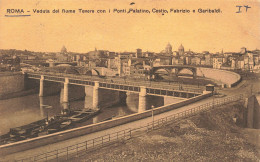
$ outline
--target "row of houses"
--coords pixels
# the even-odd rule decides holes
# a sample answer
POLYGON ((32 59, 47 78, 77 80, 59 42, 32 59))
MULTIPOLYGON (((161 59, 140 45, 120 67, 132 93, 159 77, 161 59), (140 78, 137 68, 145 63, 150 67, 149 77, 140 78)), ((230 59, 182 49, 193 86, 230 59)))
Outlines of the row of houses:
POLYGON ((213 53, 206 51, 199 53, 194 52, 189 50, 185 51, 183 45, 180 45, 177 51, 172 51, 172 46, 168 43, 165 48, 165 49, 158 53, 152 52, 147 51, 143 52, 142 49, 138 49, 134 52, 113 52, 106 50, 98 50, 96 49, 87 53, 78 53, 68 52, 66 48, 62 47, 61 51, 56 53, 36 53, 28 51, 22 51, 17 53, 17 51, 10 51, 21 58, 21 62, 28 60, 41 60, 49 62, 75 62, 78 66, 91 68, 96 67, 105 67, 114 70, 118 71, 118 75, 127 75, 144 74, 150 69, 154 66, 167 65, 183 65, 202 66, 215 68, 220 69, 237 69, 255 71, 259 71, 260 68, 259 63, 260 51, 258 50, 249 51, 245 48, 241 48, 241 51, 236 53, 234 52, 227 52, 213 53))
POLYGON ((184 47, 181 45, 177 51, 171 51, 171 46, 168 44, 165 50, 159 53, 149 52, 147 51, 143 53, 141 49, 137 49, 136 52, 123 52, 119 53, 100 50, 95 49, 95 50, 83 55, 73 55, 73 61, 77 61, 79 66, 95 67, 97 66, 106 67, 110 69, 118 70, 118 75, 126 75, 143 74, 145 73, 154 66, 167 65, 186 65, 199 66, 210 67, 218 69, 237 69, 255 71, 259 68, 259 60, 260 52, 259 50, 249 51, 244 48, 241 49, 241 52, 236 53, 234 52, 223 52, 214 54, 207 51, 203 51, 202 53, 197 53, 190 51, 184 51, 184 47))
POLYGON ((238 70, 236 69, 242 70, 255 72, 259 72, 260 70, 260 50, 255 49, 257 50, 250 51, 244 50, 246 48, 242 48, 242 51, 244 52, 236 53, 226 53, 224 54, 213 58, 213 68, 223 69, 238 70))

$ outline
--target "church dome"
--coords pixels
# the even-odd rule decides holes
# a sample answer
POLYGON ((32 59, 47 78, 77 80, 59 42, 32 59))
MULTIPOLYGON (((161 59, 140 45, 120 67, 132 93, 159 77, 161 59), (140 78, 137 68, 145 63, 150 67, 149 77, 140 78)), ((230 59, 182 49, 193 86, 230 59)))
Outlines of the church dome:
POLYGON ((170 49, 168 48, 172 48, 172 46, 169 42, 166 47, 166 48, 170 49))
POLYGON ((63 46, 61 50, 61 53, 67 53, 67 50, 65 46, 63 46))
POLYGON ((165 53, 170 54, 172 53, 172 47, 170 43, 168 43, 165 49, 165 53))
POLYGON ((184 50, 184 48, 182 44, 181 44, 179 48, 177 49, 181 50, 184 50))

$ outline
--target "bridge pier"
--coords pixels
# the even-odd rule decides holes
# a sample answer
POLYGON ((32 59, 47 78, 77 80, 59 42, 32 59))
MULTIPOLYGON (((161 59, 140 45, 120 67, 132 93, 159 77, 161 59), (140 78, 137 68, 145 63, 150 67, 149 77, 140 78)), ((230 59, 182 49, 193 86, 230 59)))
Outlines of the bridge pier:
POLYGON ((39 96, 42 97, 43 97, 44 93, 44 77, 45 76, 41 75, 40 83, 39 92, 39 96))
MULTIPOLYGON (((60 94, 60 103, 69 103, 69 102, 81 99, 84 99, 85 98, 84 85, 83 87, 81 86, 75 85, 68 83, 61 83, 62 89, 61 87, 60 94)), ((91 91, 92 93, 92 88, 91 91)))
POLYGON ((44 107, 43 104, 44 106, 43 97, 39 97, 40 107, 40 113, 41 117, 44 117, 44 107))
MULTIPOLYGON (((103 108, 110 107, 117 104, 125 105, 126 103, 126 94, 125 92, 121 92, 116 90, 106 89, 100 88, 99 83, 99 81, 95 81, 95 83, 92 89, 92 108, 95 109, 99 109, 103 108)), ((90 88, 86 88, 86 93, 87 93, 89 89, 90 88)), ((84 94, 86 95, 88 94, 84 94)), ((85 104, 87 104, 86 102, 85 104)))
POLYGON ((63 102, 67 103, 68 101, 69 103, 69 82, 68 78, 65 78, 64 87, 64 89, 63 94, 64 92, 63 98, 63 102))
POLYGON ((178 77, 179 71, 180 70, 176 68, 175 71, 175 77, 178 77))
POLYGON ((49 67, 54 67, 55 65, 55 63, 53 62, 49 62, 49 67))
POLYGON ((147 110, 147 96, 146 87, 140 87, 139 99, 138 112, 140 113, 141 112, 145 112, 143 111, 147 110))
POLYGON ((197 72, 193 72, 193 79, 196 79, 197 75, 197 72))
POLYGON ((99 82, 97 81, 95 81, 95 84, 93 88, 93 109, 99 109, 99 82))
POLYGON ((63 110, 68 109, 70 109, 70 105, 68 101, 67 103, 62 103, 63 110))
POLYGON ((89 86, 86 86, 84 87, 85 91, 85 95, 84 104, 84 108, 90 108, 89 105, 88 98, 89 98, 88 94, 89 96, 88 91, 89 93, 89 86))

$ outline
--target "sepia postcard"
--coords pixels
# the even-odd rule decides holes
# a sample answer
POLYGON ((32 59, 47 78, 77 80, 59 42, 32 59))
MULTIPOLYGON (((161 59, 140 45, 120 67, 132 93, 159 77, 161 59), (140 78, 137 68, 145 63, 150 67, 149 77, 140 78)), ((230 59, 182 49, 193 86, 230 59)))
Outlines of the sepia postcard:
POLYGON ((112 161, 201 161, 205 162, 212 161, 260 161, 260 0, 76 0, 0 0, 0 161, 17 161, 21 162, 40 161, 112 161))

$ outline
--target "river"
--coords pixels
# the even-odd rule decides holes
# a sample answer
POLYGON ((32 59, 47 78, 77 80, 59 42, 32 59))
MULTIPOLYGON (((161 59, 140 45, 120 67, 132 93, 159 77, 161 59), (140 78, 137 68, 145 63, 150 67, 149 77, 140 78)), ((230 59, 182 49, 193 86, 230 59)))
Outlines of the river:
MULTIPOLYGON (((10 128, 18 127, 47 117, 47 115, 50 117, 55 116, 53 115, 58 114, 68 105, 64 105, 60 103, 60 95, 55 95, 43 97, 39 97, 38 94, 31 95, 3 100, 0 100, 0 124, 1 122, 0 131, 0 135, 4 134, 8 132, 10 128), (49 108, 40 105, 47 105, 52 106, 49 108)), ((109 108, 104 108, 99 115, 87 121, 75 126, 81 126, 99 122, 104 120, 108 118, 122 116, 131 114, 137 112, 138 108, 138 95, 129 95, 126 101, 126 105, 121 105, 113 106, 109 108)), ((85 101, 83 100, 77 100, 69 103, 69 107, 72 109, 83 109, 85 101)), ((164 99, 163 104, 167 104, 179 101, 181 100, 177 99, 168 97, 164 99)), ((89 103, 90 108, 92 104, 92 97, 86 97, 87 103, 89 103)), ((161 104, 157 106, 162 106, 161 104)))

